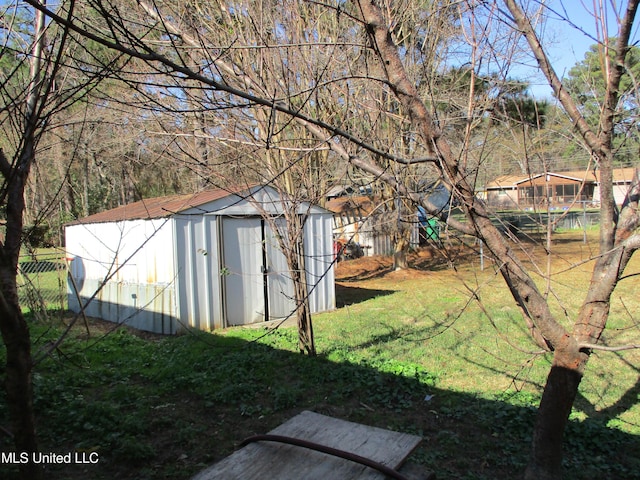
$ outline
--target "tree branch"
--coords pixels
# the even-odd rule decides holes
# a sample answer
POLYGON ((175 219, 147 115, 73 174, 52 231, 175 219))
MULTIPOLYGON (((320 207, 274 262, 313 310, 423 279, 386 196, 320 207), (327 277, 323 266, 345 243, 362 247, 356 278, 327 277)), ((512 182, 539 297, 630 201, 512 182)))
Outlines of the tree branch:
POLYGON ((598 350, 602 351, 615 352, 636 349, 640 349, 640 344, 632 344, 620 346, 608 346, 589 343, 580 343, 579 346, 581 350, 585 349, 592 350, 598 350))
MULTIPOLYGON (((143 45, 144 52, 126 46, 116 41, 110 41, 77 25, 71 20, 66 19, 40 4, 35 0, 25 0, 26 3, 45 14, 57 23, 103 46, 149 63, 158 63, 188 78, 209 86, 216 90, 224 92, 247 101, 253 104, 270 108, 322 128, 334 135, 345 139, 373 154, 391 161, 402 164, 431 163, 440 161, 438 155, 429 156, 418 159, 410 159, 402 158, 376 148, 363 140, 341 129, 323 121, 307 116, 299 110, 292 109, 280 101, 267 99, 250 93, 242 89, 233 87, 224 82, 219 82, 202 74, 198 73, 183 65, 177 63, 143 45)), ((219 67, 223 67, 237 76, 239 74, 232 67, 217 59, 214 63, 219 67)), ((185 41, 194 42, 199 47, 203 46, 191 37, 185 36, 185 41)), ((154 9, 145 8, 146 13, 153 14, 154 9)), ((163 20, 162 24, 168 29, 170 23, 163 20)), ((139 3, 141 7, 145 7, 145 2, 141 0, 139 3)), ((176 35, 181 34, 176 30, 176 35)))
POLYGON ((528 18, 515 0, 504 0, 504 1, 518 28, 525 37, 538 64, 540 69, 546 77, 554 93, 561 103, 565 110, 584 139, 593 150, 600 152, 603 147, 601 140, 592 130, 579 110, 577 106, 557 75, 550 61, 542 44, 528 18))
POLYGON ((408 78, 398 50, 391 37, 388 26, 379 7, 372 0, 361 0, 356 2, 365 22, 366 28, 378 57, 395 94, 425 142, 441 158, 440 169, 445 179, 452 187, 452 193, 460 200, 461 206, 476 237, 482 238, 494 257, 503 260, 500 272, 516 302, 527 317, 531 319, 546 341, 541 347, 545 349, 547 341, 555 350, 569 349, 577 351, 577 345, 574 339, 554 317, 546 301, 533 280, 493 223, 483 203, 476 198, 474 187, 470 185, 468 172, 458 162, 446 140, 441 135, 415 87, 408 78))

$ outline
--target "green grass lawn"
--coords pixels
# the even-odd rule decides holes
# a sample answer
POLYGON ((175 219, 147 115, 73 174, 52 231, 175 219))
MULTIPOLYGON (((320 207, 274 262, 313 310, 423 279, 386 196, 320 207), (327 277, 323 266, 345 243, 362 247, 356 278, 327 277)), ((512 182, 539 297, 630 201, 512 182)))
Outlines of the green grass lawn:
POLYGON ((39 249, 31 254, 24 252, 19 259, 18 290, 21 304, 25 312, 33 312, 37 314, 49 309, 54 310, 62 310, 66 308, 67 268, 63 252, 59 249, 48 248, 50 249, 39 249))
MULTIPOLYGON (((62 453, 74 450, 97 452, 101 461, 95 465, 53 467, 50 478, 184 479, 229 454, 246 436, 266 432, 305 409, 353 421, 421 435, 424 440, 411 459, 436 473, 439 479, 478 479, 517 478, 525 466, 535 410, 551 359, 529 341, 520 314, 490 264, 481 272, 474 256, 456 271, 440 266, 408 273, 383 271, 366 279, 357 275, 338 286, 342 308, 314 317, 318 358, 298 355, 295 329, 238 328, 215 334, 196 333, 173 337, 139 335, 123 329, 107 334, 107 325, 93 321, 90 338, 83 327, 74 328, 72 337, 35 368, 34 385, 42 450, 62 453)), ((589 364, 567 435, 565 462, 568 479, 640 478, 639 351, 595 352, 589 364)), ((551 264, 552 282, 539 278, 541 288, 548 288, 554 309, 569 320, 579 306, 579 287, 588 281, 588 262, 570 271, 566 267, 592 255, 592 247, 570 238, 556 246, 562 257, 551 264)), ((640 305, 635 297, 633 277, 620 283, 605 340, 613 344, 630 342, 639 334, 633 318, 640 305)), ((61 325, 33 320, 31 325, 35 355, 60 333, 61 325)), ((0 464, 0 477, 12 479, 13 469, 0 464)), ((9 425, 3 401, 0 405, 0 424, 9 425)), ((0 436, 0 450, 11 450, 9 439, 0 436)), ((544 254, 537 250, 535 260, 546 267, 544 254)), ((637 259, 628 272, 640 272, 637 259)))

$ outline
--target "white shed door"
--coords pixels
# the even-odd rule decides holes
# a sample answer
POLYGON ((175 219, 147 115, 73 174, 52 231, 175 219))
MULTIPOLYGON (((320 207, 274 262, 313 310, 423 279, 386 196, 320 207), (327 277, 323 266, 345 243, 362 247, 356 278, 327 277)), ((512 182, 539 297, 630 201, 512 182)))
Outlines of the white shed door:
POLYGON ((232 218, 224 217, 223 222, 223 233, 225 300, 227 325, 240 325, 263 321, 265 311, 262 227, 260 218, 232 218))
MULTIPOLYGON (((268 308, 269 320, 281 319, 291 317, 296 309, 296 305, 294 294, 293 284, 285 256, 281 250, 280 246, 275 234, 268 224, 265 227, 265 240, 268 277, 267 275, 269 296, 268 301, 268 308)), ((274 220, 280 229, 283 230, 284 223, 284 219, 278 219, 274 220)))

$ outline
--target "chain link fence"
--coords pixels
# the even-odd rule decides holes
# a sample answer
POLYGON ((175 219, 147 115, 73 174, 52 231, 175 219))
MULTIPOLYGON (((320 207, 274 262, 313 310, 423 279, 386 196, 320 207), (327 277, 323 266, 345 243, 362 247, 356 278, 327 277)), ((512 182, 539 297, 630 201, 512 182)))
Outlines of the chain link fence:
POLYGON ((21 255, 19 259, 18 278, 18 292, 21 305, 24 312, 31 312, 35 314, 51 311, 64 312, 67 308, 67 281, 68 267, 63 251, 49 249, 44 251, 21 255))

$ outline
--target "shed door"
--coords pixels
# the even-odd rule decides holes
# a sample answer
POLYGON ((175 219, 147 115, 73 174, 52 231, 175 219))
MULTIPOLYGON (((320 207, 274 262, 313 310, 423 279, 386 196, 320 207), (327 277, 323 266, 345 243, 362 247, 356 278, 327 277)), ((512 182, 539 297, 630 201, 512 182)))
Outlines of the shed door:
MULTIPOLYGON (((281 249, 275 233, 269 225, 265 225, 265 246, 266 250, 268 294, 268 310, 269 320, 280 319, 290 317, 296 309, 296 303, 294 297, 293 283, 289 271, 286 258, 281 249)), ((283 218, 273 220, 275 221, 280 229, 283 229, 285 222, 283 218)))
POLYGON ((225 303, 227 325, 240 325, 263 321, 265 312, 263 244, 263 234, 261 218, 234 218, 224 217, 223 222, 223 248, 224 252, 223 261, 224 269, 225 303))

